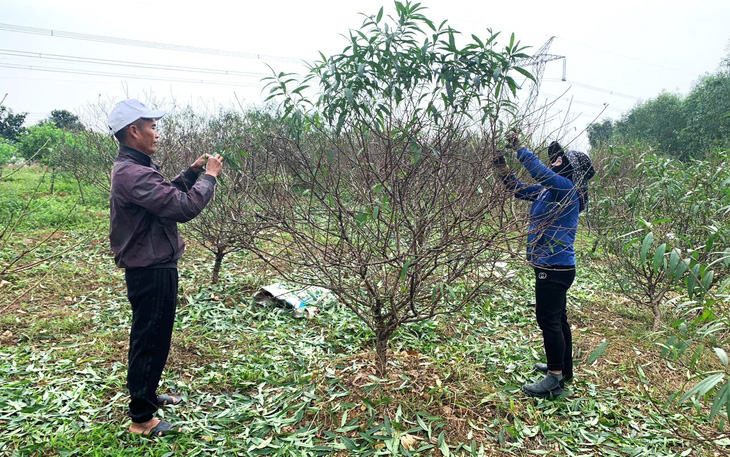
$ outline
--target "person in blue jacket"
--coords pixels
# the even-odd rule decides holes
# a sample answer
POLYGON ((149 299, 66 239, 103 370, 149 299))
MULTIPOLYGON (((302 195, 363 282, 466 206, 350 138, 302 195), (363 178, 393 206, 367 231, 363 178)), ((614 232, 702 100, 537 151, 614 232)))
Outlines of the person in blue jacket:
POLYGON ((537 321, 542 332, 547 362, 535 364, 535 370, 546 374, 540 382, 522 385, 523 391, 530 396, 543 398, 560 396, 565 382, 573 379, 572 338, 566 311, 566 300, 567 292, 576 277, 574 243, 578 227, 579 214, 585 207, 588 200, 587 183, 595 173, 588 156, 581 152, 564 150, 556 141, 550 144, 548 150, 550 166, 543 164, 534 153, 519 145, 517 136, 510 138, 511 149, 517 149, 517 158, 537 183, 533 185, 524 184, 512 173, 508 172, 502 154, 498 155, 494 162, 506 186, 517 198, 532 202, 529 214, 529 230, 527 238, 527 259, 534 269, 535 275, 536 313, 537 321))

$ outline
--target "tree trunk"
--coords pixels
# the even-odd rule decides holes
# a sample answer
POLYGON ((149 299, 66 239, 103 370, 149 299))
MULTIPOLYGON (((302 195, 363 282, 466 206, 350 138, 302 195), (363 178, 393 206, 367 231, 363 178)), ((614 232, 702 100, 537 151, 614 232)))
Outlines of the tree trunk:
POLYGON ((385 378, 387 371, 387 349, 388 341, 393 332, 387 324, 386 317, 382 312, 382 302, 376 298, 373 309, 373 318, 375 326, 376 350, 376 373, 379 378, 385 378))
POLYGON ((224 255, 223 251, 219 249, 216 253, 215 261, 212 276, 212 283, 217 284, 219 280, 219 276, 222 262, 224 255))
POLYGON ((376 368, 377 376, 382 379, 386 378, 387 372, 387 351, 388 341, 390 336, 384 329, 376 331, 376 368))
POLYGON ((77 176, 77 182, 79 190, 81 202, 83 204, 85 204, 85 199, 83 191, 83 187, 80 179, 77 176))
POLYGON ((654 300, 652 304, 652 308, 654 319, 652 329, 655 332, 660 330, 661 326, 661 317, 660 300, 654 300))
POLYGON ((53 195, 54 193, 54 187, 55 183, 56 171, 55 166, 52 170, 51 184, 50 189, 50 195, 53 195))

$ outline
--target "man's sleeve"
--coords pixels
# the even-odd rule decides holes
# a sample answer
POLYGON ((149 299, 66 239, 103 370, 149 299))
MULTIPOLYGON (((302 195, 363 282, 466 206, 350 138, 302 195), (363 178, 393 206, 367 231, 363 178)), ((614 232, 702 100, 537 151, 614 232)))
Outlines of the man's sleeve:
POLYGON ((171 184, 181 191, 186 192, 190 190, 194 185, 198 179, 199 173, 196 173, 190 166, 186 170, 181 173, 171 181, 171 184))
POLYGON ((216 178, 206 175, 186 192, 182 191, 175 185, 166 181, 160 173, 148 167, 137 167, 128 171, 123 188, 127 200, 144 208, 151 213, 157 216, 171 219, 177 222, 186 222, 197 216, 210 201, 214 194, 216 178))

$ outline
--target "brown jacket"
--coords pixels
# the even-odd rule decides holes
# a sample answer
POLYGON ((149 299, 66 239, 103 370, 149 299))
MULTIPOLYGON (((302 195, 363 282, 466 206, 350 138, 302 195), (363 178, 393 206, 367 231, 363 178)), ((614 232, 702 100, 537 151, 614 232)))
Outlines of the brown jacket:
POLYGON ((186 222, 197 216, 213 197, 216 180, 214 176, 206 175, 196 183, 199 174, 189 168, 171 181, 167 182, 149 156, 121 144, 119 154, 115 160, 111 178, 110 207, 110 240, 116 266, 127 269, 146 267, 175 267, 184 250, 185 244, 178 231, 177 222, 186 222))

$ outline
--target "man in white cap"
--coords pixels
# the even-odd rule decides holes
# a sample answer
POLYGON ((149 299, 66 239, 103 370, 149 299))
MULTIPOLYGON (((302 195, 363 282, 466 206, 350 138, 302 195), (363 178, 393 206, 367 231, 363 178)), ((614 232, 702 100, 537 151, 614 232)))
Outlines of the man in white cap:
POLYGON ((119 142, 119 154, 114 163, 111 180, 110 211, 110 240, 116 265, 124 269, 128 296, 133 313, 130 337, 127 383, 131 398, 129 412, 132 422, 129 431, 137 434, 159 436, 180 430, 168 422, 154 417, 159 405, 180 403, 181 399, 167 395, 157 396, 156 392, 169 352, 177 300, 178 280, 177 262, 184 252, 184 242, 178 233, 177 222, 186 222, 197 216, 212 199, 218 175, 222 168, 222 158, 218 155, 202 155, 185 171, 169 182, 158 172, 159 166, 153 163, 151 157, 157 149, 157 120, 165 115, 164 111, 152 110, 137 100, 130 99, 118 103, 113 109, 108 120, 111 131, 119 142), (197 179, 206 167, 203 179, 197 179))

